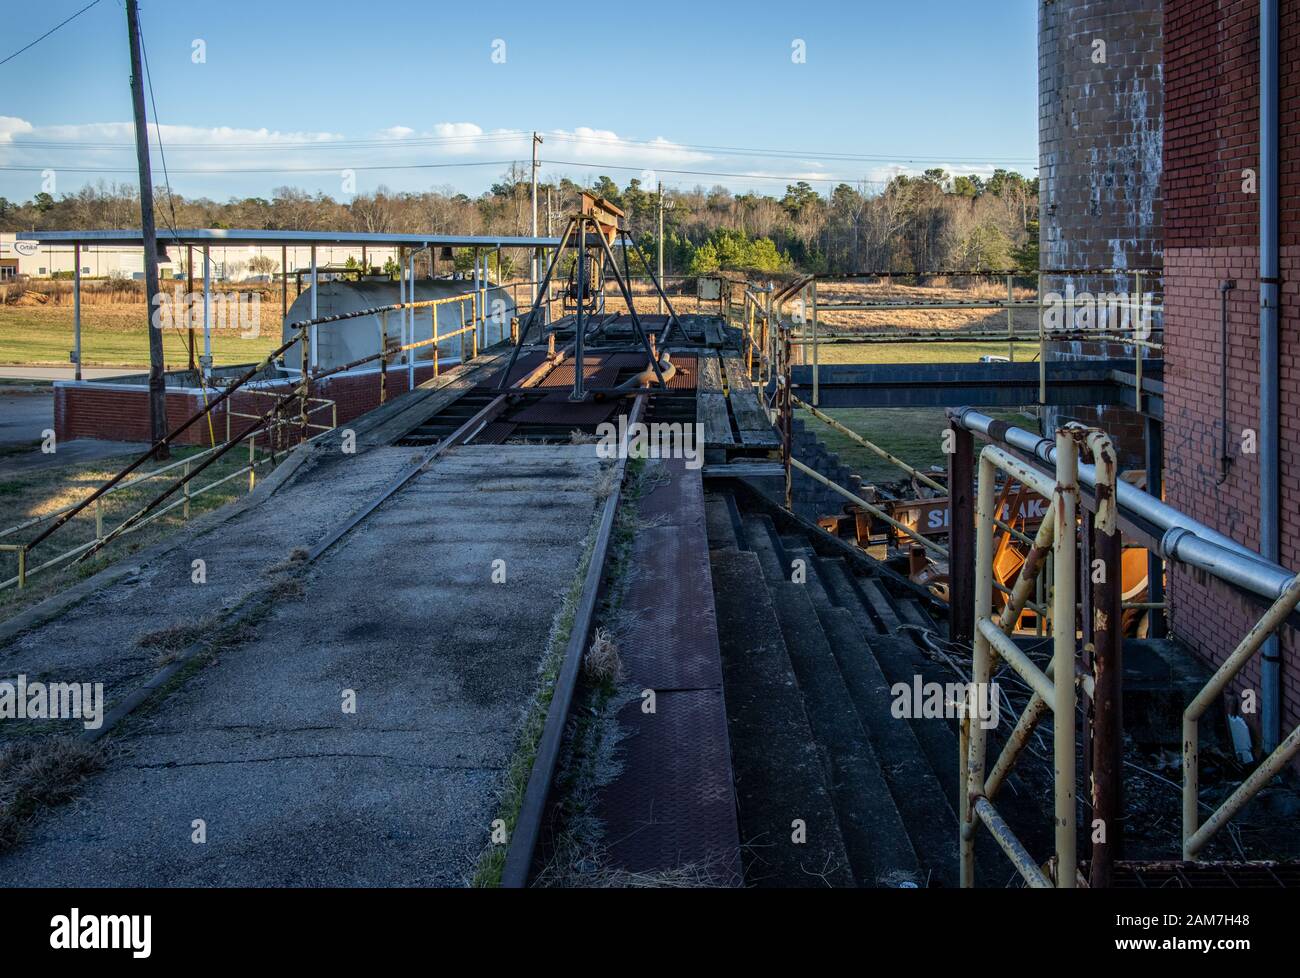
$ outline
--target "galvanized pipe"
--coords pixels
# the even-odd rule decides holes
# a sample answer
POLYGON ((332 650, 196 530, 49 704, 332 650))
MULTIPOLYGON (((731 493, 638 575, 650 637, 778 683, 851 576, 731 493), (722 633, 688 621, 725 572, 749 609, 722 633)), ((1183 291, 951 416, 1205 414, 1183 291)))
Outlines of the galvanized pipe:
MULTIPOLYGON (((1279 232, 1279 0, 1260 0, 1259 165, 1259 271, 1260 285, 1259 338, 1259 408, 1260 552, 1264 559, 1276 563, 1280 556, 1280 482, 1279 313, 1280 289, 1279 232)), ((1261 668, 1261 731, 1265 750, 1272 751, 1278 744, 1281 725, 1280 695, 1281 663, 1278 639, 1271 635, 1264 644, 1261 668)))
MULTIPOLYGON (((1284 590, 1293 575, 1273 562, 1268 561, 1229 537, 1203 524, 1126 482, 1119 480, 1116 486, 1116 495, 1120 508, 1153 524, 1163 532, 1177 527, 1236 555, 1242 562, 1243 578, 1253 582, 1250 589, 1271 600, 1284 590), (1259 565, 1244 573, 1249 564, 1259 565)), ((1032 432, 1003 423, 972 408, 962 408, 950 412, 951 419, 961 426, 1030 455, 1047 465, 1055 465, 1056 449, 1050 441, 1032 432)), ((1079 483, 1094 489, 1098 475, 1094 466, 1080 462, 1078 469, 1079 483)), ((1167 558, 1179 556, 1165 549, 1165 543, 1172 539, 1166 531, 1161 554, 1167 558)), ((1184 544, 1179 551, 1189 555, 1193 551, 1184 544)), ((1190 557, 1183 557, 1184 562, 1197 566, 1190 557)), ((1212 567, 1201 567, 1211 573, 1216 573, 1212 567)))
POLYGON ((1024 847, 987 798, 980 797, 975 801, 974 809, 1013 864, 1032 888, 1052 888, 1051 882, 1041 871, 1032 856, 1024 847))

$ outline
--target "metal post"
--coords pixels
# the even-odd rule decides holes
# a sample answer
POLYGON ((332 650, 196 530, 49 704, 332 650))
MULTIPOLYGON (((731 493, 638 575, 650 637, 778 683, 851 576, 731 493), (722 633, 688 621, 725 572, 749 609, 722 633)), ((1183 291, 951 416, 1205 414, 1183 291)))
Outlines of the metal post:
POLYGON ((281 298, 282 312, 282 324, 287 321, 288 302, 287 298, 288 280, 287 257, 287 246, 282 245, 281 250, 281 278, 282 294, 281 298))
MULTIPOLYGON (((104 536, 103 531, 102 497, 95 499, 95 515, 96 529, 95 533, 97 541, 102 541, 104 536)), ((185 515, 188 519, 188 499, 185 508, 185 515)), ((188 474, 188 460, 185 464, 185 473, 188 474)))
MULTIPOLYGON (((1145 464, 1147 476, 1146 492, 1157 500, 1163 498, 1163 423, 1154 418, 1146 417, 1144 421, 1145 433, 1145 464)), ((1147 602, 1161 605, 1165 600, 1164 561, 1156 548, 1150 548, 1148 552, 1147 572, 1148 588, 1147 602)), ((1167 618, 1164 610, 1154 607, 1148 610, 1148 637, 1153 638, 1165 638, 1167 630, 1167 618)))
POLYGON ((185 305, 186 315, 188 353, 188 369, 192 372, 197 372, 196 349, 196 339, 193 313, 192 298, 194 291, 193 258, 194 250, 192 245, 187 245, 186 270, 186 301, 185 305))
POLYGON ((203 336, 204 340, 203 367, 203 376, 205 380, 210 379, 212 363, 211 342, 211 268, 209 247, 205 245, 202 250, 203 264, 203 336))
MULTIPOLYGON (((539 165, 537 157, 537 147, 543 143, 543 139, 535 130, 532 135, 531 201, 531 234, 535 239, 538 234, 538 216, 537 212, 538 174, 539 165)), ((531 258, 531 272, 530 277, 532 284, 532 299, 535 303, 538 292, 539 271, 537 250, 533 248, 531 258)))
POLYGON ((792 496, 793 420, 791 354, 792 350, 789 330, 782 327, 779 331, 781 335, 782 347, 780 382, 780 402, 783 462, 785 469, 785 508, 791 511, 793 507, 792 496))
POLYGON ((386 403, 387 383, 387 366, 388 362, 387 343, 387 330, 388 314, 385 310, 381 315, 380 324, 380 389, 379 400, 380 404, 386 403))
MULTIPOLYGON (((409 312, 409 320, 408 343, 413 345, 416 341, 416 310, 414 306, 416 299, 416 289, 415 260, 417 251, 413 249, 408 257, 409 298, 411 305, 409 312)), ((407 351, 407 390, 412 392, 415 388, 415 361, 416 351, 412 349, 407 351)))
MULTIPOLYGON (((310 319, 314 320, 318 318, 318 270, 316 245, 312 245, 311 250, 310 295, 310 319)), ((312 327, 310 333, 310 368, 314 371, 318 365, 318 327, 312 327)))
POLYGON ((814 407, 819 407, 819 354, 817 308, 817 297, 816 278, 809 283, 809 307, 808 311, 811 323, 813 350, 813 383, 812 402, 814 407))
MULTIPOLYGON (((658 278, 661 288, 664 281, 664 200, 662 183, 658 182, 657 216, 657 260, 658 278)), ((664 305, 664 298, 662 294, 658 297, 658 314, 663 315, 665 310, 664 305)))
MULTIPOLYGON (((1053 726, 1054 738, 1056 854, 1057 854, 1057 888, 1075 888, 1077 872, 1075 791, 1076 769, 1075 716, 1076 694, 1073 680, 1076 648, 1075 620, 1077 556, 1076 526, 1079 493, 1077 476, 1078 466, 1077 446, 1071 433, 1058 431, 1056 441, 1057 483, 1055 494, 1057 528, 1053 549, 1052 623, 1054 680, 1053 726)), ((980 569, 991 568, 991 560, 979 564, 980 569)))
POLYGON ((574 386, 570 399, 577 401, 585 399, 583 370, 584 366, 583 359, 586 324, 584 311, 585 305, 587 258, 586 238, 587 230, 587 219, 581 216, 578 220, 577 278, 577 305, 575 315, 574 372, 574 386))
POLYGON ((255 451, 256 433, 249 438, 249 479, 248 490, 250 494, 254 490, 256 477, 255 472, 255 451))
MULTIPOLYGON (((1122 601, 1122 536, 1116 527, 1108 534, 1098 527, 1092 535, 1092 565, 1085 564, 1091 579, 1091 607, 1092 661, 1094 684, 1090 721, 1091 733, 1090 777, 1093 824, 1090 828, 1090 839, 1100 831, 1104 840, 1091 844, 1090 887, 1099 889, 1110 885, 1114 862, 1122 852, 1122 656, 1123 652, 1122 601), (1100 568, 1102 580, 1098 582, 1092 567, 1100 568)), ((1058 684, 1062 674, 1056 670, 1058 684)))
POLYGON ((949 542, 949 618, 950 641, 960 644, 969 644, 974 636, 975 594, 972 585, 975 571, 974 450, 973 433, 961 426, 950 422, 951 452, 948 456, 950 513, 949 542))
POLYGON ((146 323, 150 361, 148 385, 152 442, 158 446, 156 457, 163 460, 168 457, 167 435, 165 366, 162 331, 153 327, 152 318, 159 296, 158 257, 147 121, 145 105, 138 4, 137 0, 127 0, 126 9, 128 24, 131 75, 130 79, 139 180, 142 241, 146 290, 146 323))
MULTIPOLYGON (((965 753, 960 771, 964 773, 964 779, 959 778, 960 852, 959 883, 964 888, 974 887, 974 846, 976 823, 974 800, 984 794, 987 735, 984 725, 967 721, 962 728, 967 731, 965 753)), ((976 518, 974 619, 978 621, 992 616, 993 520, 996 506, 995 493, 996 469, 991 459, 981 454, 979 466, 976 518)), ((988 688, 991 674, 991 650, 988 638, 977 628, 974 635, 972 667, 973 691, 988 688)))
POLYGON ((74 243, 74 345, 73 356, 75 373, 73 378, 77 381, 82 381, 81 350, 81 276, 80 243, 74 243))
POLYGON ((1008 358, 1010 362, 1014 362, 1015 351, 1014 338, 1014 276, 1009 274, 1007 280, 1008 305, 1007 310, 1008 340, 1008 358))
MULTIPOLYGON (((309 341, 308 332, 316 327, 302 326, 299 330, 299 339, 301 370, 300 397, 299 405, 300 425, 300 441, 305 441, 308 435, 308 423, 307 406, 310 378, 310 369, 308 347, 309 341)), ((226 412, 229 416, 229 407, 226 412)))

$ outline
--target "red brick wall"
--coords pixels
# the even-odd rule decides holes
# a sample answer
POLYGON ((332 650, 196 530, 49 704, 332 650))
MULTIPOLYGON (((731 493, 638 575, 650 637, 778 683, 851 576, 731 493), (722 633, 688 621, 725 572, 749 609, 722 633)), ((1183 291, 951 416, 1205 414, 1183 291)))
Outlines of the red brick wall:
MULTIPOLYGON (((1258 4, 1252 0, 1166 0, 1165 9, 1165 302, 1165 481, 1167 502, 1254 549, 1259 543, 1258 456, 1242 452, 1243 430, 1258 429, 1258 195, 1243 191, 1243 170, 1258 167, 1258 4), (1226 356, 1229 373, 1228 448, 1233 461, 1221 483, 1221 365, 1226 356), (1225 351, 1221 339, 1219 285, 1230 278, 1238 283, 1229 303, 1229 340, 1225 351)), ((1282 564, 1300 569, 1300 301, 1300 233, 1295 222, 1300 208, 1300 76, 1293 65, 1300 50, 1300 0, 1282 0, 1282 215, 1281 458, 1282 564)), ((1169 595, 1174 633, 1215 663, 1221 662, 1261 613, 1220 585, 1175 568, 1170 571, 1169 595)), ((1283 707, 1286 729, 1300 722, 1300 654, 1294 633, 1283 630, 1283 707)), ((1259 657, 1241 675, 1237 688, 1259 688, 1259 657)))
MULTIPOLYGON (((59 441, 87 438, 149 442, 150 436, 147 389, 91 383, 55 386, 55 431, 59 441)), ((312 385, 311 397, 336 401, 338 425, 351 421, 380 405, 380 373, 339 374, 312 385)), ((234 394, 229 402, 237 416, 231 418, 232 434, 247 429, 256 423, 237 414, 262 415, 274 405, 274 398, 241 392, 234 394)), ((168 427, 173 428, 203 408, 202 393, 187 391, 167 393, 168 427)), ((407 392, 407 369, 397 366, 387 372, 386 400, 407 392)), ((175 440, 178 445, 208 444, 209 438, 208 422, 201 419, 175 440)), ((217 440, 224 441, 227 421, 224 403, 213 412, 212 423, 217 440)), ((334 421, 333 411, 322 405, 312 405, 311 423, 329 425, 334 421)), ((281 396, 292 386, 288 381, 257 388, 281 396)), ((416 365, 415 378, 417 385, 432 377, 432 367, 416 365)), ((209 392, 209 401, 216 394, 209 392)))

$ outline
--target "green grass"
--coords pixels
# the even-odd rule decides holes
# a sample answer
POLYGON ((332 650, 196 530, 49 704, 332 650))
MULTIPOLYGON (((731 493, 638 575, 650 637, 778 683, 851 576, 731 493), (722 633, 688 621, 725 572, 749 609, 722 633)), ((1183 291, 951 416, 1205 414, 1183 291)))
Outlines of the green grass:
MULTIPOLYGON (((825 410, 830 416, 873 443, 923 472, 929 466, 946 467, 948 461, 941 442, 947 422, 944 408, 846 409, 825 410)), ((866 364, 977 363, 982 355, 1009 355, 1006 342, 928 342, 924 343, 845 343, 820 345, 818 352, 819 364, 866 364)), ((795 415, 804 419, 808 427, 865 482, 893 482, 908 479, 904 472, 803 410, 795 415)), ((992 416, 1036 429, 1036 419, 1016 411, 986 411, 992 416)), ((1039 347, 1032 343, 1016 343, 1015 362, 1036 361, 1039 347)), ((811 348, 806 348, 806 355, 811 363, 811 348)))
MULTIPOLYGON (((923 472, 929 466, 947 467, 947 458, 941 442, 947 423, 944 408, 916 408, 856 409, 831 409, 824 412, 863 437, 923 472)), ((798 411, 795 416, 803 419, 808 429, 816 434, 828 449, 840 455, 841 461, 867 482, 889 483, 908 479, 904 472, 804 411, 798 411)), ((1037 420, 1015 411, 987 409, 989 415, 1037 430, 1037 420)))
MULTIPOLYGON (((0 529, 6 529, 81 500, 136 457, 120 456, 73 465, 53 466, 13 474, 0 481, 0 529)), ((169 514, 115 540, 85 562, 67 562, 32 575, 22 591, 13 585, 0 591, 0 620, 7 619, 171 533, 183 525, 182 506, 169 514)), ((68 522, 27 556, 30 569, 95 537, 95 521, 93 505, 68 522)), ((104 530, 108 532, 170 485, 168 475, 108 495, 103 506, 104 530)), ((246 474, 191 499, 191 519, 247 493, 248 483, 246 474)), ((238 447, 200 473, 192 485, 196 490, 238 470, 247 463, 247 449, 238 447)), ((29 541, 50 524, 46 521, 0 538, 0 543, 13 544, 29 541)), ((0 551, 0 582, 15 576, 17 568, 17 554, 0 551)), ((198 448, 175 448, 172 459, 178 461, 202 450, 198 448)), ((148 462, 143 470, 155 470, 167 463, 148 462)), ((259 466, 259 479, 269 471, 269 465, 259 466)), ((179 491, 161 505, 165 506, 181 497, 179 491)), ((171 478, 180 477, 179 468, 171 478)))
MULTIPOLYGON (((0 306, 0 364, 45 365, 65 366, 69 364, 69 352, 73 347, 72 312, 64 307, 28 307, 0 306)), ((82 344, 82 366, 129 367, 148 368, 148 334, 144 319, 144 306, 89 306, 83 309, 82 344)), ((216 364, 257 362, 281 343, 278 330, 264 330, 257 338, 243 339, 237 334, 218 331, 212 333, 213 356, 216 364)), ((173 328, 163 331, 164 358, 168 368, 184 368, 189 364, 186 334, 173 328)))
MULTIPOLYGON (((1008 344, 1004 342, 944 342, 891 343, 826 343, 818 345, 819 364, 846 363, 937 363, 978 362, 982 355, 1008 356, 1008 344)), ((1015 362, 1028 362, 1036 359, 1039 351, 1036 343, 1016 343, 1015 348, 1015 362)), ((808 362, 812 361, 812 348, 805 347, 808 362)))

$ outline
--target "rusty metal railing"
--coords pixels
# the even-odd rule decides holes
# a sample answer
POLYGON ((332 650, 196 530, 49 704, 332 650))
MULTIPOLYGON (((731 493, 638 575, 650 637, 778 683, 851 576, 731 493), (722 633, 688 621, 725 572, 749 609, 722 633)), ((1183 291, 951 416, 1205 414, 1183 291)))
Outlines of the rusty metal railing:
POLYGON ((1284 623, 1300 603, 1300 575, 1297 575, 1260 620, 1256 623, 1188 706, 1183 714, 1183 764, 1182 837, 1183 859, 1195 860, 1210 839, 1276 776, 1300 751, 1300 724, 1295 728, 1277 747, 1210 816, 1202 825, 1199 821, 1199 721, 1216 699, 1271 635, 1284 623))
MULTIPOLYGON (((1099 485, 1115 486, 1114 454, 1107 437, 1099 431, 1074 428, 1057 431, 1055 478, 1046 475, 998 446, 989 445, 980 453, 976 512, 975 585, 975 626, 971 696, 990 686, 994 664, 1001 659, 1034 691, 990 775, 986 777, 988 735, 984 723, 972 723, 971 710, 962 712, 959 739, 961 766, 959 843, 961 886, 975 885, 974 841, 979 824, 986 827, 1030 887, 1073 888, 1077 883, 1076 793, 1076 687, 1082 678, 1077 662, 1077 516, 1079 508, 1078 464, 1080 444, 1087 444, 1100 470, 1099 485), (993 800, 1039 721, 1049 710, 1053 717, 1054 775, 1055 881, 1045 874, 997 811, 993 800), (1048 509, 1008 600, 999 615, 993 613, 993 535, 999 470, 1050 500, 1048 509), (1050 547, 1052 558, 1051 614, 1052 662, 1047 670, 1039 668, 1010 636, 1047 562, 1043 559, 1050 547)), ((1098 512, 1098 529, 1113 534, 1115 517, 1113 501, 1098 512)))
MULTIPOLYGON (((17 574, 0 585, 23 588, 31 575, 75 558, 83 562, 119 536, 134 531, 181 505, 188 514, 189 500, 240 474, 250 474, 250 491, 254 483, 255 445, 258 435, 287 427, 287 410, 296 403, 300 442, 314 441, 333 427, 310 434, 311 430, 325 427, 311 422, 311 414, 322 409, 323 399, 311 397, 311 385, 334 375, 379 360, 382 391, 387 363, 395 356, 406 353, 410 367, 414 351, 433 345, 433 370, 438 373, 437 343, 460 336, 463 362, 465 335, 472 336, 471 356, 478 354, 478 327, 486 325, 485 304, 476 292, 465 295, 385 305, 285 324, 294 335, 228 384, 219 394, 156 443, 79 502, 4 531, 0 537, 50 521, 34 538, 26 542, 0 544, 0 552, 14 552, 17 559, 17 574), (433 326, 431 338, 390 348, 382 341, 379 352, 327 370, 312 372, 307 360, 313 330, 351 319, 430 307, 433 326), (227 415, 227 440, 181 462, 154 471, 127 483, 128 477, 140 471, 147 462, 172 445, 197 422, 208 419, 224 404, 227 415), (112 531, 102 532, 102 500, 109 494, 172 471, 182 467, 182 475, 112 531), (96 538, 30 567, 32 551, 93 505, 98 513, 96 538), (300 346, 302 365, 298 382, 285 393, 259 391, 248 386, 296 344, 300 346), (250 463, 235 473, 194 492, 190 487, 197 476, 246 440, 250 446, 250 463), (270 395, 275 401, 262 415, 234 414, 249 423, 238 435, 230 429, 231 398, 237 393, 270 395), (468 300, 471 304, 471 321, 457 330, 442 334, 437 327, 437 306, 468 300), (178 491, 183 497, 159 510, 178 491)), ((335 421, 338 417, 333 402, 327 402, 335 421)))
MULTIPOLYGON (((1110 342, 1134 348, 1134 383, 1140 404, 1145 359, 1149 353, 1163 353, 1163 343, 1148 337, 1163 330, 1161 326, 1107 325, 1105 329, 1047 329, 1044 322, 1045 298, 1043 279, 1049 275, 1125 276, 1134 278, 1133 292, 1104 294, 1106 309, 1130 313, 1130 323, 1144 309, 1150 321, 1163 314, 1163 304, 1158 305, 1142 290, 1145 279, 1161 274, 1159 269, 1112 269, 1045 270, 1036 273, 963 271, 926 273, 883 272, 809 276, 797 283, 785 299, 794 299, 799 309, 793 320, 800 328, 790 342, 805 358, 811 350, 812 405, 820 406, 820 362, 822 345, 852 344, 1007 343, 1007 359, 1014 361, 1017 343, 1032 343, 1038 347, 1039 377, 1039 404, 1047 404, 1047 343, 1066 340, 1110 342), (868 279, 946 277, 1006 278, 1007 297, 1003 299, 904 301, 892 300, 826 302, 818 299, 817 284, 868 279), (827 332, 821 315, 848 312, 959 311, 1004 311, 1007 316, 1007 330, 914 330, 827 332), (1016 300, 1015 279, 1036 276, 1038 290, 1032 300, 1016 300), (1036 330, 1027 332, 1015 326, 1016 310, 1036 310, 1036 330)), ((1084 293, 1064 302, 1063 312, 1074 323, 1074 312, 1084 293)))

